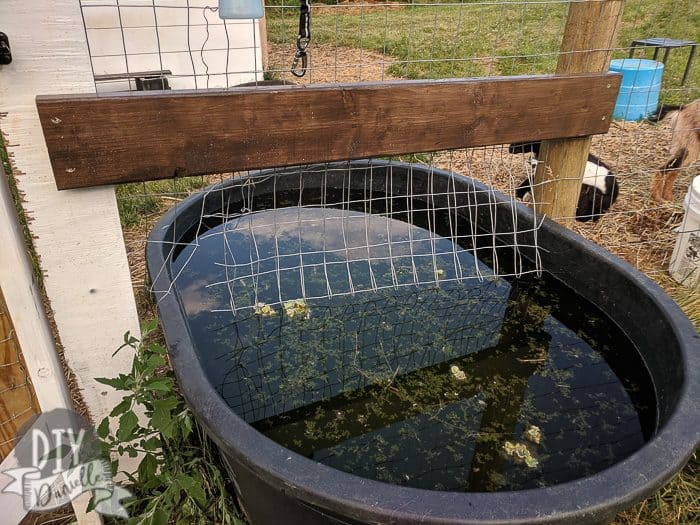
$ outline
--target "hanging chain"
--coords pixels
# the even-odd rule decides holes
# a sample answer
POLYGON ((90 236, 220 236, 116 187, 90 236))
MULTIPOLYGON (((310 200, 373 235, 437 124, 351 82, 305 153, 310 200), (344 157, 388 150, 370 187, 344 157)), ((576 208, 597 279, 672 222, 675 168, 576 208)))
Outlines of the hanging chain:
POLYGON ((306 51, 311 40, 310 19, 310 13, 311 9, 310 0, 300 0, 300 7, 299 30, 297 37, 297 49, 292 64, 291 71, 293 75, 300 78, 304 76, 306 72, 308 64, 308 59, 306 51))

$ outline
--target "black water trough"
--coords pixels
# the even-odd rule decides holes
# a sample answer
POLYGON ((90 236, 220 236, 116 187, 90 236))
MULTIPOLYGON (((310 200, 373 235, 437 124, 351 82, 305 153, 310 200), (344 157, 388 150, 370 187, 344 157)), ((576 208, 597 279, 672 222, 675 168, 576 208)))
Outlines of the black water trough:
POLYGON ((503 244, 519 243, 523 255, 534 259, 533 232, 512 233, 514 212, 521 232, 534 222, 530 208, 512 202, 471 179, 422 166, 380 161, 360 161, 334 165, 336 173, 342 166, 353 167, 353 177, 349 180, 318 177, 319 170, 284 169, 271 176, 243 176, 213 187, 217 198, 205 198, 206 191, 194 194, 165 215, 151 233, 147 250, 147 265, 152 280, 164 333, 181 390, 197 419, 222 450, 242 506, 253 525, 407 524, 604 523, 661 487, 682 468, 700 441, 700 339, 690 322, 674 302, 652 280, 604 250, 547 219, 536 233, 543 269, 600 309, 627 335, 640 355, 628 361, 645 363, 655 394, 654 424, 646 443, 622 460, 594 474, 545 487, 495 492, 466 492, 427 490, 372 480, 337 470, 294 452, 267 438, 233 411, 213 386, 198 353, 208 351, 206 342, 194 342, 170 264, 179 243, 187 243, 215 222, 224 201, 228 212, 251 205, 240 200, 254 192, 257 209, 272 205, 271 192, 304 187, 299 199, 310 205, 324 183, 366 188, 371 165, 375 190, 397 195, 406 191, 406 181, 410 179, 413 190, 430 182, 434 194, 469 193, 477 200, 470 217, 485 231, 497 231, 503 244), (391 169, 394 177, 376 176, 391 169))

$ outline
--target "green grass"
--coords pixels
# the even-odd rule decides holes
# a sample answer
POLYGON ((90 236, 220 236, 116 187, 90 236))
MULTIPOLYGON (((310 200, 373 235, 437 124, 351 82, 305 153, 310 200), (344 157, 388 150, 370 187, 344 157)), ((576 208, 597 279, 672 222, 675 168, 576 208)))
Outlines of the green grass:
POLYGON ((35 281, 42 290, 43 288, 43 275, 40 268, 38 257, 35 250, 32 236, 22 204, 22 198, 14 177, 10 161, 5 146, 2 134, 0 134, 0 162, 2 165, 2 170, 0 170, 0 175, 6 175, 9 187, 24 240, 27 255, 31 263, 35 281))
MULTIPOLYGON (((623 22, 618 40, 620 45, 627 46, 636 38, 655 37, 667 37, 688 40, 700 41, 700 3, 696 0, 628 0, 625 4, 623 22)), ((689 47, 671 51, 664 73, 662 98, 665 102, 678 104, 685 103, 700 97, 700 61, 696 61, 685 87, 681 87, 680 84, 689 54, 689 47)), ((614 54, 616 58, 628 56, 626 51, 614 54)), ((653 57, 650 49, 647 53, 647 58, 653 57)))
POLYGON ((184 178, 172 179, 139 183, 123 184, 116 187, 116 195, 121 222, 123 227, 131 227, 137 225, 145 218, 163 209, 165 203, 170 199, 179 199, 208 184, 203 177, 186 177, 184 178))
MULTIPOLYGON (((333 44, 338 46, 362 48, 390 55, 398 60, 388 71, 395 75, 408 78, 440 78, 502 74, 533 73, 555 65, 555 57, 539 57, 530 61, 508 58, 495 61, 491 57, 548 52, 553 53, 558 49, 561 25, 566 12, 563 5, 546 6, 538 5, 525 9, 521 6, 506 7, 465 3, 453 6, 412 6, 384 11, 380 10, 346 15, 315 15, 312 21, 313 43, 333 44), (503 33, 503 27, 518 28, 518 34, 506 39, 499 38, 503 33), (551 10, 552 21, 544 27, 539 22, 546 17, 551 10)), ((282 43, 295 37, 297 12, 290 9, 268 9, 268 36, 273 42, 282 43)))
MULTIPOLYGON (((474 0, 453 5, 419 6, 408 5, 390 9, 360 9, 344 14, 341 9, 312 12, 312 42, 309 52, 313 58, 313 44, 327 44, 365 49, 389 55, 397 60, 388 70, 393 75, 414 79, 549 73, 554 71, 567 11, 567 3, 531 4, 474 0)), ((700 3, 695 0, 627 0, 617 45, 627 47, 636 38, 659 36, 700 41, 700 3)), ((664 77, 665 98, 667 102, 684 102, 700 97, 700 59, 693 70, 686 89, 678 89, 689 51, 685 48, 671 52, 664 77)), ((267 11, 268 39, 275 43, 294 42, 298 25, 298 10, 288 6, 296 5, 287 0, 285 8, 271 6, 267 11)), ((622 50, 615 53, 615 57, 627 57, 627 51, 622 50)))

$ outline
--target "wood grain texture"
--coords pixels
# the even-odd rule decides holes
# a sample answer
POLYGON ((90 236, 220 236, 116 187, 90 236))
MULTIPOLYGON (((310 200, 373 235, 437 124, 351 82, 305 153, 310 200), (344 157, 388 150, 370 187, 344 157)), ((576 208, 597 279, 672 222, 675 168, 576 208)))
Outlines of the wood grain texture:
POLYGON ((2 291, 0 289, 0 462, 13 450, 14 440, 24 424, 38 412, 36 398, 24 364, 11 319, 10 318, 2 291))
POLYGON ((585 2, 574 2, 570 4, 557 66, 556 73, 574 73, 607 71, 615 47, 623 11, 624 0, 597 0, 585 2))
POLYGON ((107 96, 90 95, 37 97, 37 105, 58 188, 63 189, 242 170, 490 145, 529 140, 584 136, 607 132, 621 77, 612 73, 566 76, 510 77, 437 81, 410 81, 332 86, 274 86, 211 92, 136 93, 107 96))
MULTIPOLYGON (((624 0, 597 0, 586 2, 576 2, 570 4, 556 71, 560 74, 593 73, 608 71, 622 15, 624 0)), ((538 210, 549 217, 559 221, 566 225, 570 225, 574 219, 591 142, 589 137, 566 140, 545 141, 541 146, 539 160, 535 176, 534 196, 536 202, 540 203, 538 210)))
POLYGON ((537 211, 566 224, 574 220, 583 177, 591 142, 590 136, 565 140, 554 140, 543 142, 538 157, 538 170, 535 176, 535 184, 534 188, 537 211), (536 179, 540 176, 541 180, 536 179))

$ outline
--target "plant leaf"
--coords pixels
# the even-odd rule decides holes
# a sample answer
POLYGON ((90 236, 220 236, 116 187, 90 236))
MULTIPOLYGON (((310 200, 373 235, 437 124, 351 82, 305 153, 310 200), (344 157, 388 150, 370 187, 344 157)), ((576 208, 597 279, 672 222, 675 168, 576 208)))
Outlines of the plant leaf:
POLYGON ((141 441, 141 445, 144 450, 149 451, 155 451, 162 447, 161 440, 156 437, 152 437, 141 441))
MULTIPOLYGON (((145 324, 142 333, 146 343, 141 343, 127 332, 124 338, 124 345, 136 349, 130 372, 114 378, 99 378, 99 382, 116 389, 130 392, 111 410, 111 417, 118 418, 118 427, 115 435, 110 432, 110 417, 103 418, 97 430, 105 457, 116 450, 121 454, 135 455, 137 451, 144 451, 135 473, 123 473, 136 494, 127 505, 132 517, 126 523, 133 525, 206 525, 212 523, 223 525, 245 525, 237 516, 234 498, 226 490, 222 468, 216 455, 210 453, 211 443, 203 432, 195 432, 196 426, 192 414, 177 389, 172 370, 167 369, 167 351, 163 346, 148 339, 148 335, 159 328, 156 321, 145 324), (137 405, 149 419, 147 424, 140 423, 134 410, 137 405)), ((112 470, 116 474, 117 460, 111 462, 112 470)))
POLYGON ((158 400, 154 401, 154 409, 151 421, 152 426, 162 434, 165 438, 172 438, 174 429, 174 421, 172 417, 173 401, 177 404, 177 400, 171 399, 167 399, 163 400, 158 400))
POLYGON ((110 386, 116 390, 126 391, 130 390, 133 383, 133 379, 131 377, 124 374, 120 374, 117 378, 96 378, 95 380, 100 383, 110 386))
POLYGON ((152 354, 148 356, 146 363, 149 369, 156 370, 166 365, 166 361, 162 355, 156 354, 152 354))
POLYGON ((116 435, 119 440, 123 442, 127 442, 134 438, 134 431, 138 425, 138 418, 132 410, 130 410, 121 416, 119 422, 119 426, 116 435))
POLYGON ((95 495, 94 491, 89 501, 86 509, 86 513, 88 513, 92 512, 95 508, 96 502, 95 498, 96 494, 95 495))
POLYGON ((109 420, 106 416, 101 422, 97 428, 96 430, 98 435, 101 439, 105 439, 108 436, 109 432, 109 420))
POLYGON ((182 435, 184 440, 187 440, 192 432, 193 428, 193 424, 191 415, 188 410, 182 419, 182 435))
POLYGON ((192 498, 199 507, 204 508, 206 507, 206 496, 200 480, 197 480, 191 476, 184 474, 177 475, 176 481, 185 492, 188 497, 192 498))
POLYGON ((131 408, 133 396, 125 396, 121 402, 116 406, 114 408, 110 413, 110 417, 116 417, 124 413, 131 408))
POLYGON ((138 469, 138 475, 139 479, 142 483, 146 483, 146 482, 154 477, 157 471, 158 463, 154 455, 150 454, 146 454, 140 463, 138 469))
POLYGON ((162 507, 152 509, 149 513, 145 515, 143 520, 137 523, 140 525, 168 525, 169 520, 172 509, 167 510, 162 507))
POLYGON ((146 338, 145 337, 153 332, 157 329, 158 325, 158 320, 154 318, 155 319, 150 319, 143 322, 141 327, 142 337, 146 338))
POLYGON ((174 384, 172 378, 164 377, 156 378, 151 380, 146 383, 146 388, 156 391, 168 393, 173 391, 174 384))

